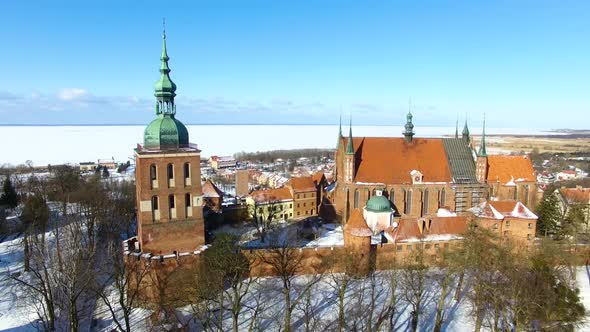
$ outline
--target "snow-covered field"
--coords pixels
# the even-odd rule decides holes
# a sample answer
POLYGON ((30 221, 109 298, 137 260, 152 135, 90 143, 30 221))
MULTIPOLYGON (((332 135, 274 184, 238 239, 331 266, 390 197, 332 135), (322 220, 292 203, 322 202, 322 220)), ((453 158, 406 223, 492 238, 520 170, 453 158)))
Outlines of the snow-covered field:
MULTIPOLYGON (((18 284, 9 277, 13 273, 18 273, 22 268, 22 259, 23 255, 21 237, 5 239, 0 245, 0 331, 21 332, 35 331, 36 314, 23 300, 23 294, 18 284)), ((282 320, 284 309, 283 299, 280 290, 280 282, 278 278, 264 278, 256 281, 245 301, 247 305, 254 305, 257 299, 263 309, 257 320, 260 331, 275 331, 279 329, 282 320)), ((317 320, 316 330, 329 330, 334 327, 337 316, 337 298, 332 277, 327 274, 314 286, 309 303, 317 320)), ((473 320, 469 315, 469 306, 465 301, 455 304, 450 293, 447 299, 448 321, 443 331, 473 331, 473 320)), ((348 305, 347 313, 348 320, 355 315, 364 316, 358 312, 358 301, 366 302, 370 284, 369 279, 353 280, 346 296, 348 305), (357 296, 364 287, 363 298, 357 296)), ((419 326, 421 331, 431 331, 434 322, 436 301, 438 297, 436 286, 430 282, 424 302, 424 307, 419 326)), ((110 331, 115 328, 108 311, 99 301, 94 312, 94 317, 97 324, 89 331, 110 331)), ((590 272, 584 267, 579 267, 577 273, 577 282, 581 292, 582 300, 588 312, 590 308, 590 272)), ((402 300, 396 307, 397 312, 394 316, 395 331, 408 331, 411 308, 402 300)), ((378 272, 376 279, 376 291, 380 294, 377 298, 378 308, 388 300, 388 279, 387 272, 378 272)), ((150 312, 143 310, 136 310, 132 318, 133 330, 140 331, 148 330, 150 312)), ((178 315, 192 330, 199 331, 199 325, 195 323, 189 307, 179 310, 178 315)), ((292 322, 297 331, 304 330, 305 322, 302 309, 300 305, 294 312, 292 322)), ((247 330, 252 320, 248 312, 245 309, 240 321, 240 330, 247 330)), ((309 279, 305 275, 295 279, 295 289, 303 287, 309 279)), ((577 330, 590 331, 590 319, 577 330)), ((224 324, 229 330, 232 324, 228 314, 224 324)), ((329 238, 335 234, 324 234, 329 238)), ((341 230, 335 229, 336 234, 341 230)), ((47 236, 52 236, 48 231, 47 236)))
MULTIPOLYGON (((22 164, 31 159, 35 165, 41 165, 65 163, 75 163, 113 157, 121 163, 133 156, 133 151, 137 143, 142 143, 144 126, 0 126, 1 136, 19 138, 10 144, 4 144, 0 158, 0 164, 22 164)), ((249 152, 282 149, 313 148, 334 148, 338 131, 338 125, 188 125, 190 140, 199 145, 203 156, 220 155, 229 155, 243 151, 249 152)), ((401 136, 402 126, 353 126, 353 136, 401 136)), ((486 128, 487 134, 518 134, 537 135, 548 134, 546 130, 526 128, 486 128)), ((415 130, 418 137, 433 137, 454 134, 456 128, 446 127, 423 127, 417 126, 415 130)), ((474 127, 470 130, 475 136, 481 132, 481 128, 474 127)))

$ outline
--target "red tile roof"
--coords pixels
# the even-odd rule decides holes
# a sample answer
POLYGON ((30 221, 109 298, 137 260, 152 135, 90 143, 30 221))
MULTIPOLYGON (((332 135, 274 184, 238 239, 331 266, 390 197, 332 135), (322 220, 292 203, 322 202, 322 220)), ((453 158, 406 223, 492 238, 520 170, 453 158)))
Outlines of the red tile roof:
MULTIPOLYGON (((393 137, 355 137, 353 142, 357 164, 357 172, 354 180, 357 182, 372 183, 397 184, 413 182, 409 173, 415 169, 423 173, 423 182, 451 182, 452 178, 442 139, 432 138, 414 138, 411 143, 407 143, 403 138, 393 137)), ((344 138, 343 146, 346 146, 348 139, 344 138)))
POLYGON ((303 177, 295 177, 291 178, 288 184, 295 192, 303 192, 316 191, 316 187, 313 181, 311 176, 307 176, 303 177))
POLYGON ((206 180, 202 187, 202 192, 204 197, 208 198, 223 197, 223 192, 213 184, 210 180, 206 180))
POLYGON ((366 222, 360 209, 356 208, 352 212, 347 224, 344 226, 344 231, 352 235, 357 236, 365 236, 365 237, 373 235, 371 230, 368 226, 366 222))
POLYGON ((256 191, 252 192, 250 196, 258 203, 278 201, 292 200, 293 198, 289 189, 290 188, 283 187, 283 188, 263 190, 256 191))
POLYGON ((559 189, 560 193, 564 196, 568 203, 574 203, 590 204, 590 188, 563 188, 559 189))
POLYGON ((488 156, 488 163, 489 167, 487 177, 488 182, 500 182, 502 185, 510 182, 532 182, 536 181, 536 174, 529 156, 492 155, 494 156, 488 156))
POLYGON ((506 200, 502 201, 487 201, 483 203, 478 207, 473 210, 478 217, 498 219, 499 220, 504 219, 504 217, 510 217, 526 219, 537 219, 537 216, 520 201, 512 200, 506 200))
POLYGON ((319 185, 324 177, 325 179, 324 172, 320 171, 317 171, 319 172, 315 172, 312 176, 312 179, 316 185, 319 185))

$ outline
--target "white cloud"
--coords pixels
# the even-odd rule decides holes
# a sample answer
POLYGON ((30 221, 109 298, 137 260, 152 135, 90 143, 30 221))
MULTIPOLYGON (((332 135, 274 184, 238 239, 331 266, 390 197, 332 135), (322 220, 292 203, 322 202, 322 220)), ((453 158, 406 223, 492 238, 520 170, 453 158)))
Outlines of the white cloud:
POLYGON ((71 101, 83 98, 88 96, 89 94, 86 89, 76 88, 64 88, 59 91, 57 95, 60 100, 67 101, 71 101))

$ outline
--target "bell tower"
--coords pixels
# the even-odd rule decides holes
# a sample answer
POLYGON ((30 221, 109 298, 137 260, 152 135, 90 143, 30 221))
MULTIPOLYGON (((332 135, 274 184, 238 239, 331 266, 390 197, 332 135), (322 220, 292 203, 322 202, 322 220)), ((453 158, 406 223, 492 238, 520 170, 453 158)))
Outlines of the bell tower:
POLYGON ((184 124, 176 118, 176 107, 174 100, 177 85, 169 77, 170 69, 168 63, 169 59, 166 46, 166 35, 164 30, 162 40, 162 48, 160 70, 160 77, 154 87, 156 100, 155 111, 156 118, 145 128, 143 145, 138 144, 135 150, 138 236, 140 251, 163 255, 186 252, 193 252, 205 244, 202 204, 202 196, 200 162, 200 151, 195 144, 189 143, 189 134, 184 124))

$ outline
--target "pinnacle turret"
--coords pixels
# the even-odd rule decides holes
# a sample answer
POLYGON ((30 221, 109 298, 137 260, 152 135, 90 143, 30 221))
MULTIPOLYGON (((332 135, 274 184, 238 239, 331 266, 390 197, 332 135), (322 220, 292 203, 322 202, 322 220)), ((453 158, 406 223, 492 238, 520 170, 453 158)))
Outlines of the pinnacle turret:
POLYGON ((465 120, 465 124, 462 133, 462 138, 467 141, 471 140, 470 139, 470 135, 468 127, 467 120, 465 120))
POLYGON ((170 79, 169 73, 171 71, 168 64, 169 58, 167 53, 166 40, 166 33, 164 28, 162 38, 162 50, 160 60, 161 62, 159 72, 160 70, 160 79, 155 84, 154 89, 158 104, 157 109, 158 114, 162 113, 167 114, 175 114, 175 109, 174 100, 176 88, 176 84, 170 79))
POLYGON ((406 117, 407 121, 405 125, 405 130, 403 133, 406 142, 410 143, 412 141, 414 134, 415 134, 413 130, 414 126, 412 122, 413 116, 411 112, 412 111, 409 111, 406 117))
POLYGON ((478 152, 478 156, 482 157, 486 157, 487 155, 487 153, 485 143, 485 116, 484 114, 483 127, 482 136, 480 144, 480 147, 478 152))
POLYGON ((346 154, 349 155, 350 155, 354 154, 354 150, 352 132, 352 128, 351 121, 350 119, 349 130, 349 135, 347 145, 346 154))

